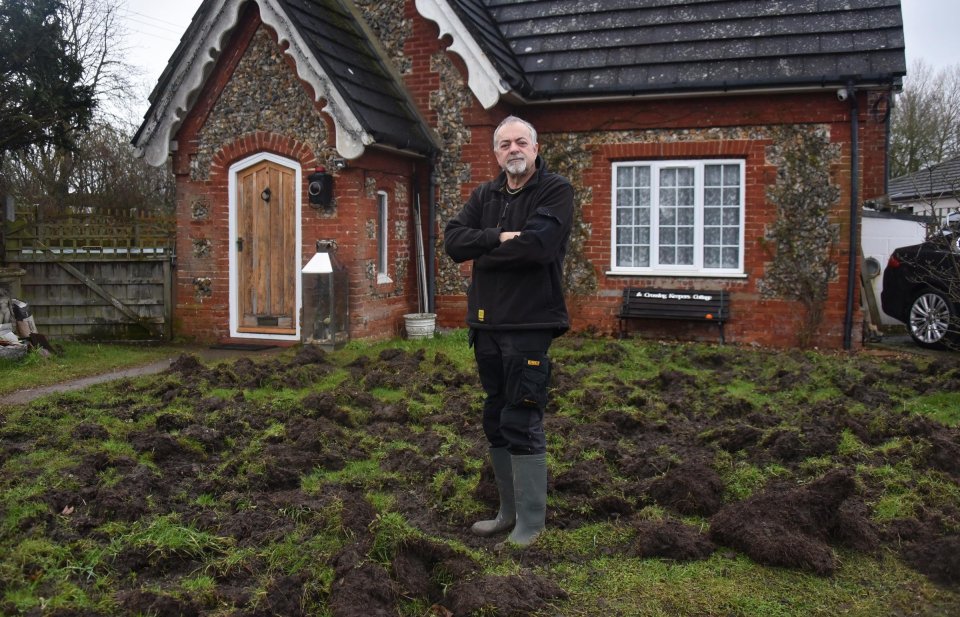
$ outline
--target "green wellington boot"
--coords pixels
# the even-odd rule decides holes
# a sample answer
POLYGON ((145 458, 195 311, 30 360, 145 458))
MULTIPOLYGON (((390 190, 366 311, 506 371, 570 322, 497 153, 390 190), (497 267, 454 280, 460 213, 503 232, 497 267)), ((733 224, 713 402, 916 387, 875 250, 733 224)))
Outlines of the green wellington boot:
POLYGON ((547 484, 546 454, 537 454, 533 455, 517 455, 511 456, 516 504, 516 525, 508 538, 508 542, 525 547, 532 543, 545 527, 547 484))
POLYGON ((499 511, 494 519, 478 521, 472 525, 471 530, 475 535, 486 537, 509 530, 514 526, 515 516, 514 481, 512 470, 511 456, 505 447, 503 448, 489 448, 490 456, 493 468, 500 501, 499 511))

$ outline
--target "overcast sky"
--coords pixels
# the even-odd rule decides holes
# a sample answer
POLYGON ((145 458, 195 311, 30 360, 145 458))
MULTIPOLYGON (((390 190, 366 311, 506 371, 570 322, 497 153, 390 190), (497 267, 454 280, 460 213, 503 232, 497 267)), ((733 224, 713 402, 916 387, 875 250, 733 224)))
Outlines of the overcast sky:
MULTIPOLYGON (((151 90, 154 86, 199 5, 201 0, 127 0, 126 5, 127 44, 130 49, 130 61, 144 70, 144 79, 151 90)), ((907 62, 908 68, 915 59, 921 58, 935 69, 960 64, 960 35, 957 31, 960 23, 960 0, 902 0, 907 62)), ((146 100, 142 109, 146 111, 146 100)))

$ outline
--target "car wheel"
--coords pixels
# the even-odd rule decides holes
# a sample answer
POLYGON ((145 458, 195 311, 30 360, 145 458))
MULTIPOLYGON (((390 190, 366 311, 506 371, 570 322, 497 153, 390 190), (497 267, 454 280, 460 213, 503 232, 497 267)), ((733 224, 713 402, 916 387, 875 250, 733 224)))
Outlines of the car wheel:
POLYGON ((910 308, 908 326, 911 337, 920 346, 928 348, 943 348, 948 341, 952 338, 951 327, 955 325, 955 315, 949 299, 942 292, 934 290, 926 290, 915 298, 910 308))

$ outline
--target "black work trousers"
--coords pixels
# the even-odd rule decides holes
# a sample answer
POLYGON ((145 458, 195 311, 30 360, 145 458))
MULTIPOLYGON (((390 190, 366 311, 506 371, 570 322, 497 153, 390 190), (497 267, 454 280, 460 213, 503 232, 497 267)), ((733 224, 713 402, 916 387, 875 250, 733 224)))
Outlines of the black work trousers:
POLYGON ((546 452, 546 442, 543 424, 550 373, 550 365, 547 353, 553 338, 553 330, 496 331, 490 330, 473 330, 471 334, 480 380, 486 396, 483 408, 483 429, 491 447, 506 447, 512 455, 542 454, 546 452))

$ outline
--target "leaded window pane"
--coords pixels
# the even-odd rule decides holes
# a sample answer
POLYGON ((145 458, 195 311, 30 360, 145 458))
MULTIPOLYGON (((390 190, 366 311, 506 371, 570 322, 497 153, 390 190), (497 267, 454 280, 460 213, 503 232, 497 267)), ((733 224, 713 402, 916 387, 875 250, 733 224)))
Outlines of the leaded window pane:
POLYGON ((716 227, 706 227, 704 230, 704 244, 708 246, 715 245, 720 244, 721 232, 720 228, 716 227))
POLYGON ((720 205, 721 201, 721 196, 722 190, 719 188, 706 188, 704 194, 704 204, 708 206, 715 205, 720 205))
POLYGON ((740 182, 740 167, 737 165, 723 165, 724 181, 724 186, 739 186, 740 182))
POLYGON ((634 249, 634 253, 635 265, 638 267, 650 267, 650 250, 648 246, 639 246, 634 249))
POLYGON ((720 248, 707 246, 704 250, 704 267, 709 268, 720 268, 720 248))
POLYGON ((676 191, 668 188, 661 188, 659 193, 660 197, 660 206, 673 206, 677 205, 677 196, 676 191))
POLYGON ((644 206, 649 207, 651 203, 651 191, 648 189, 639 189, 634 193, 635 201, 636 201, 635 205, 640 206, 644 206))
POLYGON ((737 268, 740 266, 739 261, 739 249, 735 247, 730 248, 723 248, 722 252, 723 257, 722 268, 737 268))
POLYGON ((706 165, 704 168, 704 181, 706 186, 711 187, 719 186, 721 183, 721 165, 706 165))
POLYGON ((719 225, 721 222, 721 209, 713 207, 704 208, 704 225, 719 225))
POLYGON ((740 201, 740 193, 739 189, 735 188, 725 188, 723 191, 723 204, 727 206, 735 206, 739 205, 740 201))

